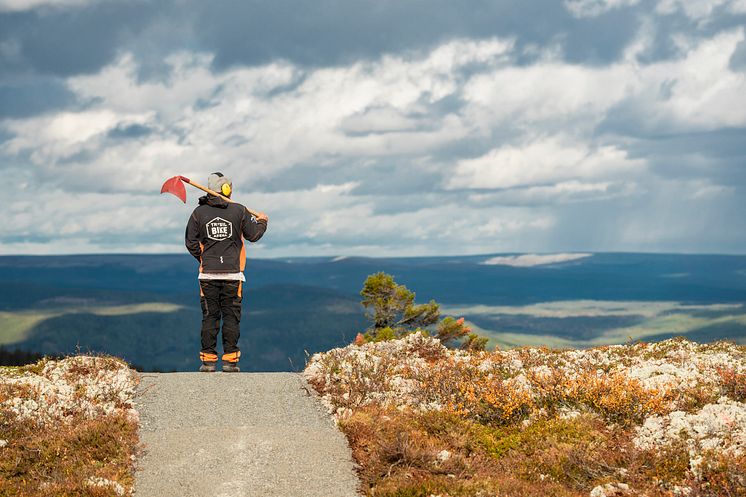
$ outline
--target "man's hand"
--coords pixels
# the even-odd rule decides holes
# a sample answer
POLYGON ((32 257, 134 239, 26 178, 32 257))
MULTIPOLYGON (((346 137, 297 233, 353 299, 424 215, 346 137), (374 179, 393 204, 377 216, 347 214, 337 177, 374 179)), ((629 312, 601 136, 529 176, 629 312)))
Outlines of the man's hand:
POLYGON ((255 217, 256 217, 257 221, 262 221, 266 223, 268 223, 268 216, 263 212, 258 212, 255 217))

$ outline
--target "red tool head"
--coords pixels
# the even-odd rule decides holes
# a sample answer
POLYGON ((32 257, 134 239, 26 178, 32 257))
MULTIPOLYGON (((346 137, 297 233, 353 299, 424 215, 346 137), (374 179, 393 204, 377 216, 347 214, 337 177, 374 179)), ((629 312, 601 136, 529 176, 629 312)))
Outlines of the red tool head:
POLYGON ((180 176, 176 176, 166 180, 162 186, 161 193, 170 193, 178 197, 182 202, 186 203, 186 190, 184 186, 183 181, 187 178, 180 176))

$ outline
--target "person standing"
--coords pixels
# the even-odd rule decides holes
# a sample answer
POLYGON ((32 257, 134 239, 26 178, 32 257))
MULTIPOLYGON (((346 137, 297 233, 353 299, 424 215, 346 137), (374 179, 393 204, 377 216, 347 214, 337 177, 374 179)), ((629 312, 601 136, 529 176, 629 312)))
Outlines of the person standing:
MULTIPOLYGON (((201 197, 188 222, 185 234, 185 245, 190 254, 200 262, 199 271, 200 300, 202 312, 200 360, 202 364, 199 370, 203 372, 215 372, 217 362, 217 340, 222 319, 222 342, 223 346, 222 367, 223 372, 239 372, 240 351, 238 345, 242 304, 242 295, 246 257, 244 239, 256 243, 265 233, 268 223, 267 215, 260 212, 255 216, 251 215, 243 205, 227 201, 220 197, 209 194, 201 197)), ((208 176, 208 188, 230 199, 232 192, 232 181, 219 171, 208 176)))

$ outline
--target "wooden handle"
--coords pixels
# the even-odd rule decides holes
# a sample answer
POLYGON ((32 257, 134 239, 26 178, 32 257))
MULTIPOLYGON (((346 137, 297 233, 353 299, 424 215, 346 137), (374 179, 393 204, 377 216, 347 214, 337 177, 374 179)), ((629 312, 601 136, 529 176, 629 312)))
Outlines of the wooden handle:
MULTIPOLYGON (((188 178, 181 176, 182 181, 183 181, 207 193, 221 198, 230 203, 235 203, 235 202, 221 194, 212 190, 193 181, 188 178)), ((255 217, 259 217, 259 213, 250 209, 247 207, 245 207, 250 214, 255 217)))

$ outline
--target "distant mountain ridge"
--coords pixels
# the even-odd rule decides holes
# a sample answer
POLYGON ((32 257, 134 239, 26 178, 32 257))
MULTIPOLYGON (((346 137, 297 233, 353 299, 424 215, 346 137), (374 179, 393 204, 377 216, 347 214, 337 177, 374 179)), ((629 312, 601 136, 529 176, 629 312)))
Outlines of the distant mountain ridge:
MULTIPOLYGON (((657 340, 680 334, 701 341, 722 338, 746 341, 746 256, 613 253, 519 254, 512 253, 463 256, 382 258, 332 257, 250 259, 247 264, 247 279, 241 344, 247 370, 301 370, 308 354, 349 343, 366 325, 358 293, 367 275, 384 270, 416 293, 419 303, 435 299, 447 310, 460 312, 495 345, 541 344, 576 347, 639 338, 657 340), (548 316, 546 306, 562 307, 548 316)), ((47 353, 68 353, 76 350, 109 352, 146 368, 187 370, 196 367, 200 316, 195 260, 186 254, 104 255, 60 256, 0 256, 0 345, 47 353)))

